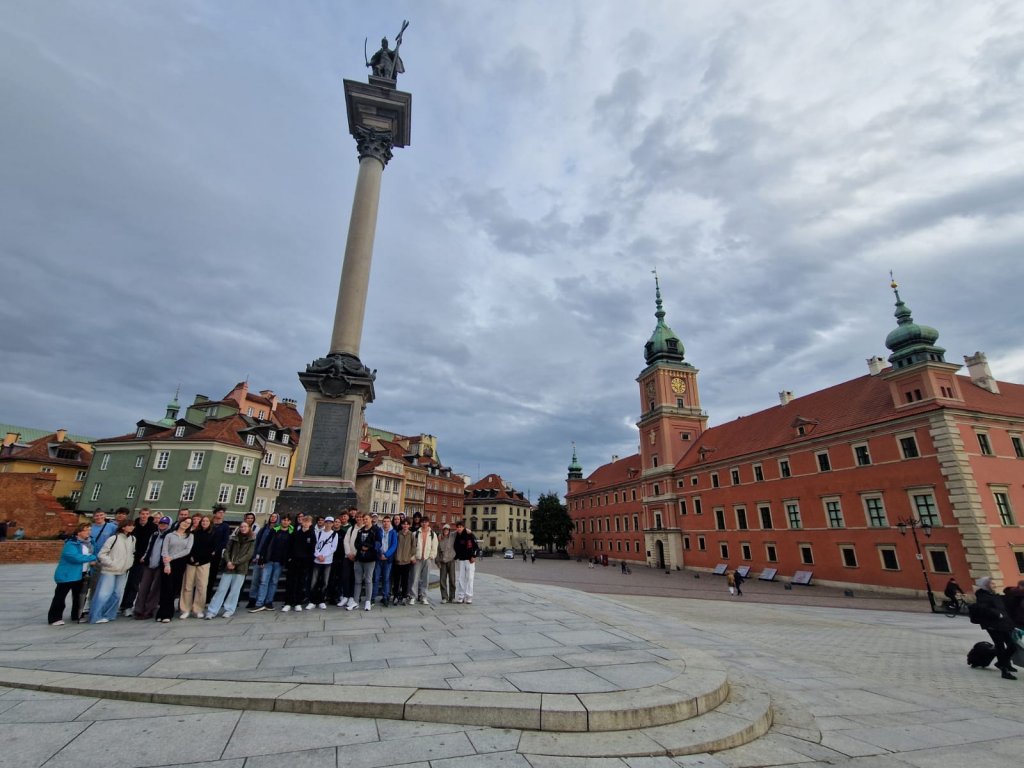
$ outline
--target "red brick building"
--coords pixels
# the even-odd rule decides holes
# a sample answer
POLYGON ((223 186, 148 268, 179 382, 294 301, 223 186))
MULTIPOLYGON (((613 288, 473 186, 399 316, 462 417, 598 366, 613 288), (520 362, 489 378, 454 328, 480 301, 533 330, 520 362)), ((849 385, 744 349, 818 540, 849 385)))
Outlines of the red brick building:
POLYGON ((1024 574, 1024 533, 1017 523, 1024 510, 1024 385, 995 381, 981 352, 966 358, 969 376, 958 375, 959 365, 947 363, 935 329, 916 324, 896 291, 897 328, 888 335, 889 367, 879 358, 869 359, 869 374, 801 397, 781 392, 779 405, 709 429, 699 398, 696 369, 685 361, 683 345, 665 322, 659 289, 657 293, 657 327, 645 349, 647 365, 637 378, 641 394, 640 453, 601 467, 585 479, 574 454, 568 477, 567 506, 577 525, 570 553, 588 558, 598 553, 669 569, 750 566, 752 576, 774 567, 782 578, 810 570, 817 582, 911 590, 923 589, 922 564, 932 587, 939 592, 951 573, 967 588, 969 580, 992 573, 1001 584, 1014 583, 1024 574), (923 558, 918 563, 915 531, 923 558))

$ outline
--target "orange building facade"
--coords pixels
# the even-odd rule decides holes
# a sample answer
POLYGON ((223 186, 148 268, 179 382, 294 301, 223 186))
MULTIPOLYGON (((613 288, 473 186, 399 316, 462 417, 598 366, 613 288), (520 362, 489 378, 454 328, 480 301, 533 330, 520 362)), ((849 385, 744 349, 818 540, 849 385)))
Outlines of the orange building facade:
POLYGON ((585 478, 574 454, 569 470, 566 501, 576 527, 571 555, 631 560, 659 568, 708 570, 748 566, 753 577, 773 568, 781 579, 808 570, 819 583, 921 592, 926 581, 939 594, 949 576, 956 576, 964 587, 981 575, 994 575, 1000 584, 1013 584, 1024 575, 1024 531, 1019 524, 1024 508, 1024 385, 995 381, 981 352, 966 358, 969 376, 958 375, 959 365, 946 363, 936 330, 916 323, 896 292, 897 328, 887 336, 889 367, 879 358, 869 359, 869 374, 802 397, 784 391, 777 406, 710 428, 700 403, 696 369, 685 361, 682 344, 665 322, 658 289, 657 326, 644 352, 648 364, 637 379, 641 398, 640 453, 603 466, 585 478))

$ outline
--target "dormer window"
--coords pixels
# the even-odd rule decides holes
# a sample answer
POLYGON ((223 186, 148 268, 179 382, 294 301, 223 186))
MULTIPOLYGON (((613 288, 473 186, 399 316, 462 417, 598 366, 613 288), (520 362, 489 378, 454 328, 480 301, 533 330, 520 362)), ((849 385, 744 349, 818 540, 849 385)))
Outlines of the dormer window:
MULTIPOLYGON (((267 438, 270 442, 271 441, 275 440, 277 435, 276 430, 269 430, 267 438)), ((261 413, 261 419, 262 417, 262 411, 261 413)))
POLYGON ((174 432, 174 437, 179 438, 184 436, 185 432, 185 426, 177 426, 174 432))
POLYGON ((145 428, 143 427, 139 427, 136 434, 136 437, 139 438, 143 437, 145 433, 145 428))
POLYGON ((255 436, 252 434, 250 434, 246 436, 246 445, 249 446, 253 446, 255 443, 255 436))
POLYGON ((281 439, 282 444, 286 444, 285 445, 289 444, 289 435, 285 433, 283 433, 281 439))

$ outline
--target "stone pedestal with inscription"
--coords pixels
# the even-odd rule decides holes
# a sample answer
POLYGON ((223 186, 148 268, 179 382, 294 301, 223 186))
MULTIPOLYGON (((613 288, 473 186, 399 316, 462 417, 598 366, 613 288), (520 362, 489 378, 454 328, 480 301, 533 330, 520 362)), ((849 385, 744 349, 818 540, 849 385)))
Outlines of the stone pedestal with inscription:
POLYGON ((410 144, 411 95, 396 89, 395 81, 371 76, 368 83, 344 80, 349 129, 357 144, 359 166, 329 354, 312 362, 298 375, 307 393, 293 483, 279 495, 275 509, 279 512, 333 515, 356 504, 355 482, 365 406, 373 401, 375 374, 360 361, 359 354, 383 171, 392 156, 392 149, 410 144))

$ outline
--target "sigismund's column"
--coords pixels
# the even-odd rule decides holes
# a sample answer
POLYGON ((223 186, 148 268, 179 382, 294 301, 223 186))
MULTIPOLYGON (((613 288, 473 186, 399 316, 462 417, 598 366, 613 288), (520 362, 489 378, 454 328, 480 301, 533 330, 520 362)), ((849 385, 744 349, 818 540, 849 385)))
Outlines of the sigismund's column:
POLYGON ((401 43, 401 32, 392 51, 383 39, 382 47, 366 65, 374 67, 367 83, 344 80, 349 129, 356 142, 359 165, 329 353, 311 363, 298 376, 307 393, 293 483, 279 495, 275 511, 281 512, 331 515, 356 504, 355 485, 364 409, 374 398, 375 371, 368 370, 359 357, 383 171, 392 157, 392 148, 409 146, 411 131, 411 94, 397 90, 396 75, 405 70, 397 53, 401 43))

